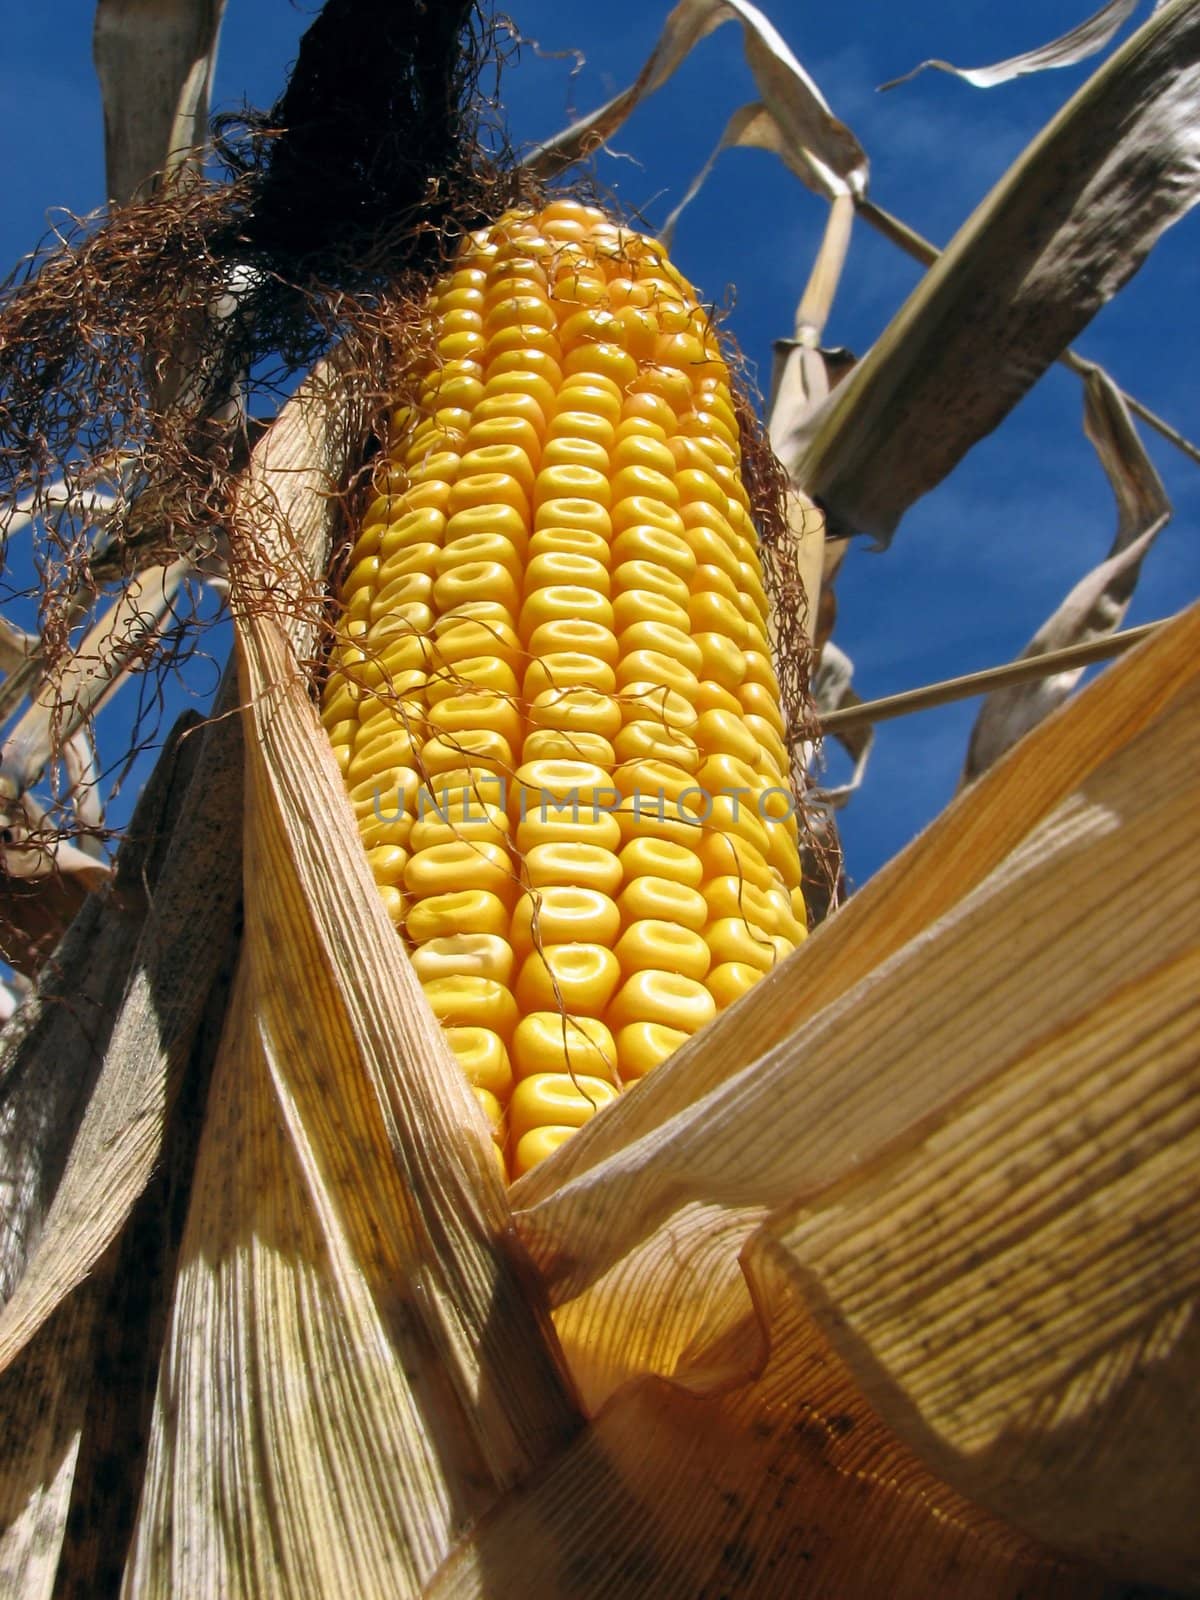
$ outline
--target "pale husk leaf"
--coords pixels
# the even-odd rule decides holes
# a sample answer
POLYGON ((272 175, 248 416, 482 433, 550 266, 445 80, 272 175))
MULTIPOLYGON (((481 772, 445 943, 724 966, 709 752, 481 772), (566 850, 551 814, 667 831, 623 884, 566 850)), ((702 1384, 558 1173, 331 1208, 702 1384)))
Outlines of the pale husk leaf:
POLYGON ((298 455, 290 441, 346 412, 325 371, 311 383, 256 452, 234 533, 234 596, 247 730, 245 950, 216 1071, 161 1374, 144 1494, 126 1582, 128 1595, 416 1594, 458 1536, 500 1490, 523 1477, 578 1424, 540 1297, 510 1239, 508 1211, 485 1124, 426 1002, 377 892, 309 686, 311 671, 280 623, 278 576, 329 535, 336 479, 316 480, 331 451, 318 436, 298 455))
POLYGON ((972 445, 992 429, 1138 267, 1161 233, 1188 210, 1200 194, 1200 11, 1188 0, 1173 0, 1152 16, 1064 107, 967 221, 873 347, 828 401, 792 470, 798 482, 827 508, 832 533, 864 532, 886 542, 911 503, 941 481, 972 445))
POLYGON ((1103 7, 1066 33, 1031 50, 987 66, 976 68, 961 68, 941 59, 928 59, 907 73, 880 86, 883 91, 910 81, 925 69, 934 68, 954 75, 976 87, 987 88, 1008 82, 1017 77, 1051 69, 1074 65, 1100 52, 1109 42, 1137 7, 1139 0, 1109 0, 1103 7))
MULTIPOLYGON (((1048 652, 1110 636, 1121 626, 1133 597, 1144 559, 1172 511, 1163 485, 1134 426, 1119 390, 1104 371, 1095 367, 1085 376, 1085 430, 1094 445, 1115 494, 1119 523, 1106 560, 1084 576, 1034 636, 1018 659, 1034 658, 1048 652)), ((1086 669, 1081 667, 1049 674, 1033 682, 994 691, 982 705, 969 741, 964 778, 973 779, 1069 695, 1086 669)))

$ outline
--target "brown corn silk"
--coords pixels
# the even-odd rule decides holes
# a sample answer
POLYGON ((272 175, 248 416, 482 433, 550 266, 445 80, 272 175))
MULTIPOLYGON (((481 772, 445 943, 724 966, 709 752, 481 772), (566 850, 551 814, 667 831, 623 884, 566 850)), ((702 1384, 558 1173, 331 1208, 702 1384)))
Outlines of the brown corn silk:
POLYGON ((712 322, 658 245, 575 200, 557 199, 538 213, 514 211, 472 236, 432 293, 425 330, 430 348, 405 404, 396 408, 340 588, 341 611, 322 711, 389 914, 406 939, 427 996, 490 1121, 498 1154, 517 1175, 532 1168, 629 1082, 643 1077, 788 954, 805 936, 788 721, 771 654, 794 641, 771 636, 768 592, 782 586, 761 553, 754 512, 774 486, 758 455, 743 476, 742 425, 712 322))

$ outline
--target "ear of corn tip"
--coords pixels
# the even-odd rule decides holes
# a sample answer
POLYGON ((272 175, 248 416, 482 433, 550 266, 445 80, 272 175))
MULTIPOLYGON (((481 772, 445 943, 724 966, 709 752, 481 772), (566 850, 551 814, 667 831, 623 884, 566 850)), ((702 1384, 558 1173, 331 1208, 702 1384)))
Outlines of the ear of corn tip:
POLYGON ((419 381, 416 403, 397 406, 340 596, 344 609, 321 708, 387 908, 492 1131, 502 1169, 519 1176, 736 999, 805 936, 783 717, 765 629, 768 607, 740 462, 738 423, 716 337, 693 292, 654 244, 573 200, 558 199, 536 214, 512 213, 471 237, 459 263, 433 291, 428 314, 437 359, 419 381))

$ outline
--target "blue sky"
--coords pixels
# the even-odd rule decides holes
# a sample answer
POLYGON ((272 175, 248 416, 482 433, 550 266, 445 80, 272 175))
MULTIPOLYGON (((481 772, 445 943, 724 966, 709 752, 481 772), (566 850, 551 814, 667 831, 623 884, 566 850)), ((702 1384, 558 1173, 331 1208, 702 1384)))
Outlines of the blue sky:
MULTIPOLYGON (((999 662, 1014 655, 1077 579, 1106 553, 1115 520, 1110 493, 1080 426, 1082 398, 1075 378, 1053 369, 1000 429, 976 448, 949 481, 910 511, 887 554, 853 548, 839 581, 838 643, 855 659, 859 692, 870 698, 999 662)), ((1079 22, 1094 0, 912 0, 852 0, 837 8, 807 0, 765 0, 766 11, 868 152, 873 198, 941 245, 1089 71, 1091 63, 981 92, 935 72, 881 96, 875 87, 931 55, 979 65, 1030 47, 1079 22)), ((0 252, 5 268, 35 245, 55 207, 87 213, 103 198, 101 113, 90 57, 91 3, 71 0, 28 9, 7 0, 0 80, 0 138, 8 154, 0 252)), ((711 299, 735 295, 732 329, 766 383, 772 338, 788 334, 823 223, 823 206, 764 152, 727 152, 676 235, 676 262, 711 299)), ((528 43, 502 80, 514 144, 540 139, 630 82, 653 44, 668 5, 635 0, 583 5, 574 0, 513 0, 510 12, 528 43)), ((1193 214, 1166 236, 1141 272, 1076 345, 1156 411, 1196 435, 1196 305, 1200 303, 1199 219, 1193 214)), ((656 225, 666 216, 737 106, 755 97, 735 25, 708 38, 673 80, 634 115, 596 176, 656 225)), ((860 883, 939 811, 954 791, 977 701, 881 726, 865 787, 842 818, 851 875, 860 883)), ((274 99, 316 0, 229 0, 213 102, 220 110, 274 99)), ((1151 448, 1177 514, 1148 561, 1129 624, 1176 611, 1200 590, 1200 471, 1151 436, 1151 448)), ((859 224, 828 332, 829 341, 865 351, 917 279, 919 269, 859 224)))

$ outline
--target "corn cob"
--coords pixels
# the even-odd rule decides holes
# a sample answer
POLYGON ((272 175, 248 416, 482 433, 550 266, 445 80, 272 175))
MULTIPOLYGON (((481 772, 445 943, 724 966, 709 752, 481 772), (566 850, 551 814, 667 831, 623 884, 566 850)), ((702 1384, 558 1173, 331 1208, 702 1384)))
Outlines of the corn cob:
POLYGON ((537 214, 513 213, 471 238, 457 265, 433 292, 429 320, 438 355, 413 404, 393 413, 383 465, 350 558, 322 709, 376 878, 432 1006, 488 1117, 505 1171, 526 1172, 629 1082, 646 1074, 804 938, 805 919, 780 696, 766 641, 767 607, 726 370, 709 320, 657 244, 607 221, 600 211, 563 198, 537 214))

